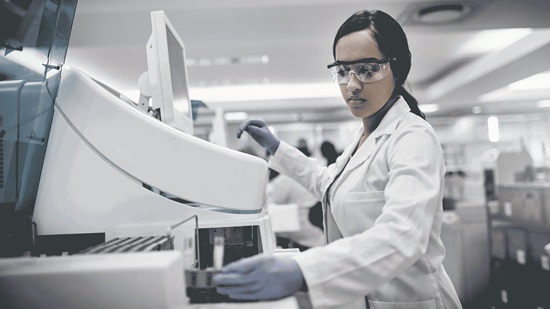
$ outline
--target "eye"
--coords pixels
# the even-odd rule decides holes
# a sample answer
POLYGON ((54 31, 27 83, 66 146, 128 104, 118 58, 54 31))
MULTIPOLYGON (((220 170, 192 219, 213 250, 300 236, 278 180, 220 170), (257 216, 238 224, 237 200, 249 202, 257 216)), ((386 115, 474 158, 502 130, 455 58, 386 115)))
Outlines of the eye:
POLYGON ((357 74, 366 75, 370 75, 376 71, 373 64, 362 64, 357 70, 357 74))
POLYGON ((348 68, 344 66, 338 66, 336 71, 339 76, 347 76, 349 73, 349 68, 348 68))

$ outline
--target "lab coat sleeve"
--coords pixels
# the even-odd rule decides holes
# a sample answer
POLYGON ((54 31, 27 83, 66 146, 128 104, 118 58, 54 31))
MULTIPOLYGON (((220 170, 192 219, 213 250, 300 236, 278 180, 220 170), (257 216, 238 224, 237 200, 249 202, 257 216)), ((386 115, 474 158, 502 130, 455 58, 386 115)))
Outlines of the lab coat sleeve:
POLYGON ((322 189, 328 180, 328 170, 326 166, 321 166, 315 158, 311 158, 306 156, 296 148, 291 146, 282 140, 274 155, 269 158, 269 166, 280 173, 292 178, 301 185, 314 196, 317 200, 321 200, 322 196, 322 189))
POLYGON ((381 162, 386 162, 389 168, 388 179, 384 192, 385 201, 381 213, 374 222, 372 227, 358 234, 338 240, 323 247, 310 249, 293 257, 301 268, 308 286, 311 300, 315 308, 337 308, 372 293, 397 276, 425 257, 435 215, 441 205, 442 194, 441 189, 444 170, 441 147, 432 128, 417 122, 406 129, 397 129, 391 137, 392 141, 383 153, 378 154, 384 156, 381 162))

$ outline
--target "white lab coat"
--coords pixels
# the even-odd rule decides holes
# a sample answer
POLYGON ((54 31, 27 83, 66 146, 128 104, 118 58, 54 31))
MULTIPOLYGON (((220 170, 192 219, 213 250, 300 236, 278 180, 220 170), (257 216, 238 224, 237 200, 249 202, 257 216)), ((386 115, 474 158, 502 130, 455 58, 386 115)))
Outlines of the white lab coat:
POLYGON ((352 142, 334 164, 324 168, 283 141, 269 163, 272 168, 294 179, 322 200, 325 217, 325 232, 328 221, 333 220, 343 237, 323 247, 314 248, 293 257, 300 267, 308 286, 311 301, 314 308, 365 308, 364 295, 368 296, 370 309, 417 309, 450 309, 461 308, 461 304, 451 281, 442 265, 445 251, 441 238, 443 184, 445 169, 440 145, 433 129, 426 121, 411 113, 407 104, 401 97, 389 110, 377 128, 352 156, 363 131, 362 126, 357 132, 352 142), (330 200, 327 204, 327 191, 330 186, 330 200))
POLYGON ((300 229, 294 232, 282 232, 278 233, 279 236, 287 238, 303 246, 309 247, 324 246, 324 240, 323 231, 319 228, 311 223, 309 219, 309 212, 312 206, 316 204, 318 200, 302 186, 292 179, 282 174, 280 174, 269 182, 267 188, 267 202, 271 204, 297 204, 298 210, 300 229))

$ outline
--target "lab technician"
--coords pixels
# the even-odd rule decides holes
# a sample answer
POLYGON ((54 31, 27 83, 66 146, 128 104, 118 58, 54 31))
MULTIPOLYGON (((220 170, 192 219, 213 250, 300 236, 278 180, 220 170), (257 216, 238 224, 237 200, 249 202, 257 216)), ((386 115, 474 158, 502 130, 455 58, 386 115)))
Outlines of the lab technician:
POLYGON ((432 127, 426 121, 415 100, 403 87, 411 66, 411 57, 406 36, 401 26, 385 12, 365 10, 355 13, 342 24, 334 38, 333 53, 335 62, 328 66, 351 113, 362 122, 351 143, 333 165, 324 168, 294 148, 276 138, 261 120, 248 120, 241 125, 238 136, 245 130, 262 146, 272 154, 269 161, 270 167, 294 179, 322 200, 325 217, 324 223, 327 245, 309 250, 290 257, 278 256, 257 256, 237 261, 226 266, 214 279, 220 293, 239 299, 268 299, 284 297, 301 290, 308 290, 312 307, 317 308, 453 309, 461 307, 457 294, 442 264, 445 252, 441 239, 443 185, 445 170, 441 147, 432 127))

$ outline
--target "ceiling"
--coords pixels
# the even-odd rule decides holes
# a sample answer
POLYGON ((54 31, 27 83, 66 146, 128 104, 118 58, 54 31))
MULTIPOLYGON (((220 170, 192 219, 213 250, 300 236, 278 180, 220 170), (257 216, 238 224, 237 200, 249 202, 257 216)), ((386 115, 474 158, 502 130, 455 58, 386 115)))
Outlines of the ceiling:
POLYGON ((413 60, 408 86, 426 112, 432 103, 440 109, 427 115, 433 117, 469 114, 474 110, 480 113, 518 113, 536 110, 536 102, 550 98, 550 86, 520 91, 507 89, 508 84, 550 70, 550 0, 475 0, 469 1, 369 0, 203 0, 199 1, 143 0, 79 0, 74 21, 66 63, 80 69, 137 101, 137 79, 147 68, 145 46, 151 32, 150 11, 163 9, 185 43, 191 99, 204 100, 208 108, 201 112, 206 115, 217 109, 227 112, 242 111, 278 121, 296 120, 287 113, 300 113, 300 120, 323 121, 340 120, 350 116, 336 86, 332 83, 325 65, 332 62, 332 40, 340 24, 353 13, 361 9, 372 8, 383 10, 398 19, 407 33, 413 60), (449 22, 422 22, 417 18, 419 10, 442 4, 462 4, 466 15, 449 22), (215 61, 223 57, 230 57, 237 64, 196 65, 215 61))

